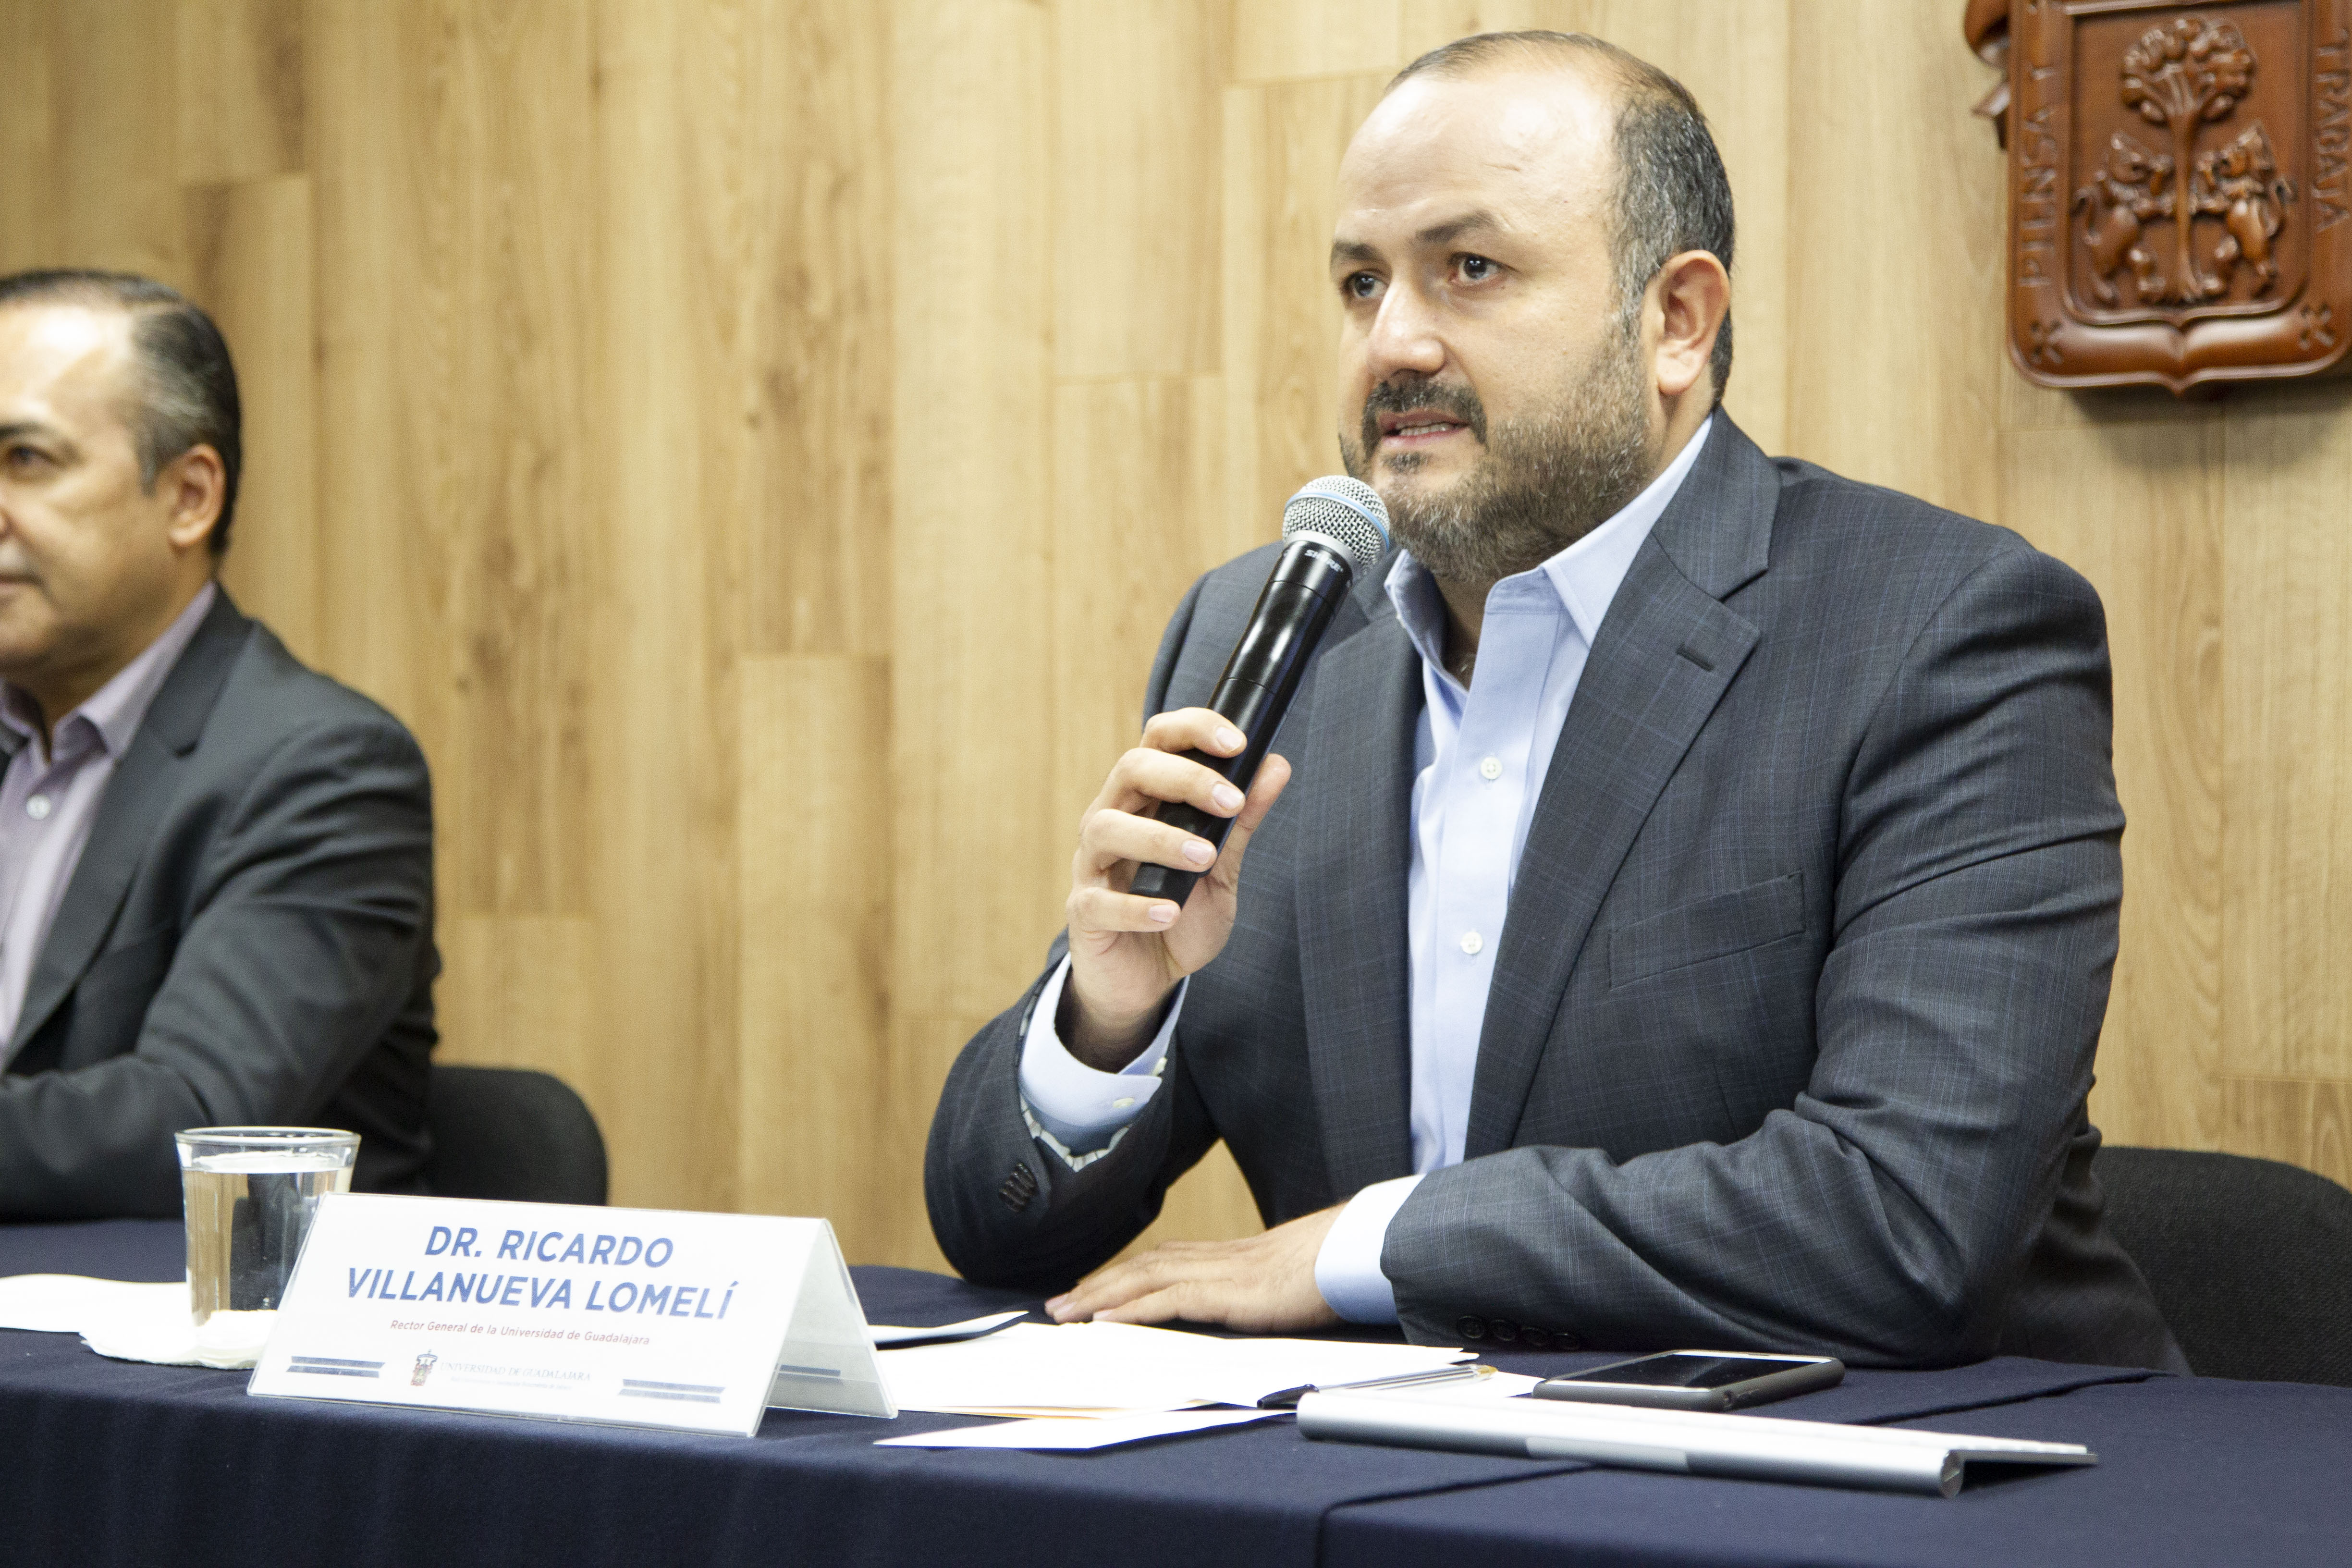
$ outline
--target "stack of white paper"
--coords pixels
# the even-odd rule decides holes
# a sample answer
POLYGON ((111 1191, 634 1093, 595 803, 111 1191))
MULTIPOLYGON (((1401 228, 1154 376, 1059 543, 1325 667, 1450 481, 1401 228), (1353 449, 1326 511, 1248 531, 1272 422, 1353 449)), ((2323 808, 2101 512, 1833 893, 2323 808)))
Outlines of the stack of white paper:
POLYGON ((1015 1419, 988 1425, 877 1440, 877 1446, 924 1448, 985 1448, 1034 1451, 1087 1451, 1287 1416, 1287 1410, 1222 1409, 1133 1413, 1094 1417, 1015 1419))
POLYGON ((1277 1338, 1225 1339, 1192 1332, 1103 1321, 1056 1325, 1019 1323, 987 1337, 964 1342, 879 1352, 884 1376, 898 1408, 955 1414, 1066 1417, 1172 1411, 1213 1405, 1252 1405, 1267 1394, 1306 1385, 1323 1385, 1433 1370, 1473 1358, 1461 1349, 1277 1338))

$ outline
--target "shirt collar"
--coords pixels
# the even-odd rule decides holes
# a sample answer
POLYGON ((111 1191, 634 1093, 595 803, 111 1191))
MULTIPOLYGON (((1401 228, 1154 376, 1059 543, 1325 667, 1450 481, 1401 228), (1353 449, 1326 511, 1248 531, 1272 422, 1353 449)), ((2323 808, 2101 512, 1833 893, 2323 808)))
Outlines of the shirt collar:
MULTIPOLYGON (((90 728, 110 754, 120 755, 128 744, 177 660, 194 637, 217 597, 217 585, 208 581, 194 598, 152 643, 83 703, 51 726, 51 736, 62 735, 68 723, 78 718, 90 728)), ((0 681, 0 722, 26 741, 38 735, 38 722, 29 698, 13 687, 0 681)))
MULTIPOLYGON (((1640 547, 1688 475, 1712 427, 1712 413, 1664 470, 1631 501, 1581 538, 1534 568, 1497 583, 1488 595, 1490 609, 1522 597, 1531 589, 1545 591, 1566 609, 1590 649, 1602 621, 1640 547)), ((1402 552, 1385 584, 1404 629, 1421 657, 1434 668, 1443 668, 1444 615, 1442 599, 1429 571, 1407 552, 1402 552)))

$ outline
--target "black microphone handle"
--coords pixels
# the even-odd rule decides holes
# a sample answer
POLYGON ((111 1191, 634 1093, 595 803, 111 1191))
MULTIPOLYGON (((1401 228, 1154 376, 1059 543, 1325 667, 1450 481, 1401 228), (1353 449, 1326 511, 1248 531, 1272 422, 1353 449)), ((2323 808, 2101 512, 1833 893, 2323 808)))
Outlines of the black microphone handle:
MULTIPOLYGON (((1182 754, 1217 772, 1246 795, 1316 649, 1352 582, 1352 565, 1343 553, 1317 538, 1292 539, 1279 557, 1207 705, 1243 732, 1247 743, 1238 755, 1222 758, 1193 751, 1182 754)), ((1139 865, 1129 890, 1140 897, 1185 902, 1202 873, 1154 864, 1139 865)), ((1234 822, 1184 803, 1164 803, 1153 812, 1154 818, 1222 847, 1234 822)))

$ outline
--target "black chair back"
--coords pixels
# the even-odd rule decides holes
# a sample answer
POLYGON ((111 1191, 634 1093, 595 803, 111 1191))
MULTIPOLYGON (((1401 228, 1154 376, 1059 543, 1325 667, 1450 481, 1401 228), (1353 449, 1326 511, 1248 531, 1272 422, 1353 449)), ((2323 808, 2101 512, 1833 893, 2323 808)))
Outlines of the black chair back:
POLYGON ((2282 1163, 2217 1152, 2108 1146, 2096 1155, 2094 1171, 2107 1194, 2107 1219, 2114 1234, 2140 1268, 2192 1369, 2202 1375, 2352 1385, 2352 1192, 2315 1173, 2282 1163))
POLYGON ((604 1143, 590 1110, 572 1089, 548 1073, 527 1069, 436 1065, 432 1069, 427 1116, 434 1146, 425 1176, 436 1195, 602 1205, 607 1199, 607 1168, 604 1143))

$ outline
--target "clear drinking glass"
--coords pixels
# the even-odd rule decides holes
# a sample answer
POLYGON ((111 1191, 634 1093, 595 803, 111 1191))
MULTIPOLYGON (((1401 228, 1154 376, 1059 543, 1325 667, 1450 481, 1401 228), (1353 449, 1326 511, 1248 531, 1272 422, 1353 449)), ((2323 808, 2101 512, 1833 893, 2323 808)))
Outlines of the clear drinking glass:
POLYGON ((175 1133, 183 1176, 188 1270, 194 1325, 201 1328, 217 1312, 274 1311, 279 1304, 320 1195, 349 1191, 359 1135, 338 1130, 293 1127, 215 1127, 175 1133))

